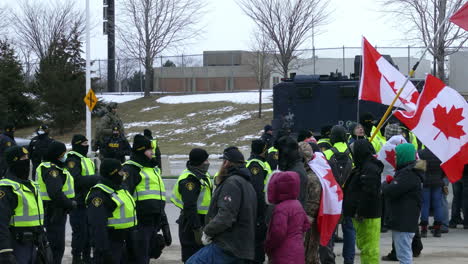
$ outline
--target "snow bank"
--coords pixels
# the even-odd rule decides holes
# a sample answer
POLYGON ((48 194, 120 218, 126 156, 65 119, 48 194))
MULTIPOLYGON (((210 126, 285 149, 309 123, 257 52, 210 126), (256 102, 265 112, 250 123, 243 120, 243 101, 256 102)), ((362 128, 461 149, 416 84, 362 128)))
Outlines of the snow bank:
POLYGON ((144 127, 156 125, 160 125, 177 124, 182 124, 182 120, 178 119, 177 120, 169 121, 159 121, 159 120, 144 122, 139 122, 127 123, 123 126, 126 128, 139 127, 144 127))
MULTIPOLYGON (((218 93, 202 94, 198 94, 178 96, 168 96, 162 97, 156 100, 156 102, 166 104, 176 104, 195 103, 212 102, 225 101, 240 104, 257 104, 258 102, 259 92, 238 92, 236 93, 218 93)), ((266 90, 262 92, 262 103, 272 103, 272 90, 266 90)))
POLYGON ((153 110, 159 108, 159 106, 156 106, 152 107, 148 107, 144 108, 139 112, 145 112, 153 110))
POLYGON ((143 97, 144 96, 140 93, 131 93, 129 94, 101 94, 97 95, 98 99, 107 102, 111 102, 122 103, 135 100, 143 97))

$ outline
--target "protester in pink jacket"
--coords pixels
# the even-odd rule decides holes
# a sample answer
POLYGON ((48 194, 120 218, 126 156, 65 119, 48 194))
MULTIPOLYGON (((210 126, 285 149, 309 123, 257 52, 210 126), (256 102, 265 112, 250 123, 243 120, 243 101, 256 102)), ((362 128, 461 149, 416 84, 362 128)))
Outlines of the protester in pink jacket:
POLYGON ((300 191, 300 180, 299 175, 295 172, 288 171, 277 173, 273 175, 268 186, 268 199, 271 204, 276 204, 270 222, 267 237, 265 244, 265 250, 271 263, 276 264, 301 264, 305 263, 304 237, 304 233, 310 228, 310 224, 306 214, 301 204, 297 199, 300 191))

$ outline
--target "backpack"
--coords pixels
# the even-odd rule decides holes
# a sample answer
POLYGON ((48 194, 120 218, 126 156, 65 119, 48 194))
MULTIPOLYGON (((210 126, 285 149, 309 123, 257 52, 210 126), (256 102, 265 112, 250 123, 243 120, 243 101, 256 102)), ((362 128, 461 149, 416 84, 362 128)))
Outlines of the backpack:
POLYGON ((352 169, 353 167, 353 163, 351 158, 349 149, 348 149, 344 152, 340 152, 334 147, 330 149, 333 153, 329 161, 329 164, 332 170, 334 177, 341 187, 343 187, 351 174, 352 169))

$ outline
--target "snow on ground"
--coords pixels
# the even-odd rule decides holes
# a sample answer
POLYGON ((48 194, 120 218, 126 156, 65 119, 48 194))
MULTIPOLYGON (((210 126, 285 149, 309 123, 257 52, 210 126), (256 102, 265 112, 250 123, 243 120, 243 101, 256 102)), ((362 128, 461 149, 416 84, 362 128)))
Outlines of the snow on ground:
POLYGON ((247 112, 240 114, 231 116, 231 117, 215 122, 209 125, 212 127, 225 127, 235 125, 239 123, 240 121, 245 120, 251 118, 252 112, 247 112))
POLYGON ((194 146, 201 147, 206 146, 206 143, 198 142, 192 142, 190 143, 184 143, 184 145, 190 146, 194 146))
POLYGON ((160 125, 175 124, 182 124, 182 120, 178 119, 171 121, 161 121, 157 120, 145 122, 139 122, 127 123, 123 126, 126 128, 139 127, 144 127, 156 125, 160 125))
MULTIPOLYGON (((258 92, 238 92, 234 93, 221 93, 199 94, 188 95, 174 96, 168 96, 162 97, 156 100, 157 103, 172 104, 197 103, 210 102, 226 101, 239 104, 254 104, 258 103, 259 96, 258 92)), ((272 103, 272 90, 266 90, 262 92, 262 103, 272 103)))
POLYGON ((139 112, 144 112, 153 110, 159 108, 159 106, 154 106, 152 107, 148 107, 144 108, 139 112))
POLYGON ((112 94, 101 94, 97 95, 98 99, 107 102, 111 102, 122 103, 135 100, 140 98, 144 96, 140 93, 134 93, 118 94, 114 93, 112 94))

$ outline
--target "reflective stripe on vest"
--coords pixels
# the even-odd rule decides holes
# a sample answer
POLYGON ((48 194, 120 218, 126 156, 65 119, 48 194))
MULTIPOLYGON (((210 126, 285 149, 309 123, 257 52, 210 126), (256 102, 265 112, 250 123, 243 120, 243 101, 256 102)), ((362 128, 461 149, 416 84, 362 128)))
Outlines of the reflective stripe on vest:
POLYGON ((272 170, 268 162, 264 162, 258 159, 252 159, 247 161, 246 167, 249 168, 249 167, 252 162, 256 162, 261 166, 263 170, 267 172, 267 176, 266 174, 264 181, 264 185, 268 184, 267 183, 268 177, 272 174, 272 170))
MULTIPOLYGON (((207 215, 212 196, 213 185, 210 179, 210 176, 207 172, 206 176, 207 182, 204 180, 199 180, 201 187, 200 193, 197 200, 197 213, 200 214, 207 215)), ((179 177, 175 185, 174 184, 173 192, 171 198, 171 202, 179 208, 183 210, 183 204, 182 197, 179 191, 179 182, 187 178, 191 175, 196 176, 192 172, 187 169, 185 169, 179 177)))
POLYGON ((68 154, 76 155, 76 156, 80 158, 81 162, 81 169, 82 167, 81 174, 82 176, 93 175, 95 174, 95 168, 94 164, 91 159, 84 156, 74 151, 70 151, 68 154))
POLYGON ((153 152, 153 155, 151 156, 156 157, 156 150, 158 146, 158 144, 157 139, 153 139, 152 141, 151 139, 151 144, 153 152))
POLYGON ((18 201, 17 206, 14 210, 14 214, 10 220, 10 226, 17 227, 34 227, 43 225, 44 214, 44 210, 42 201, 40 196, 38 192, 38 188, 37 183, 30 181, 31 185, 33 186, 33 190, 31 190, 25 185, 9 179, 2 179, 0 182, 0 186, 11 186, 13 191, 17 196, 18 201))
POLYGON ((278 149, 274 148, 276 147, 271 147, 268 149, 268 153, 274 152, 278 152, 278 149))
POLYGON ((42 200, 49 201, 51 200, 47 191, 47 187, 42 177, 42 167, 49 168, 53 167, 52 166, 66 175, 66 178, 65 182, 62 187, 62 191, 66 197, 71 199, 75 197, 74 186, 74 179, 68 171, 69 170, 63 169, 49 162, 43 162, 37 167, 36 171, 37 175, 37 181, 39 185, 39 190, 41 197, 42 200))
POLYGON ((153 199, 166 201, 166 195, 164 183, 160 175, 160 169, 156 167, 156 168, 145 167, 131 160, 124 163, 124 165, 133 165, 140 168, 140 175, 142 179, 138 184, 135 189, 133 196, 137 202, 138 201, 153 199))
MULTIPOLYGON (((381 149, 385 144, 386 142, 385 136, 384 138, 379 130, 374 138, 371 143, 373 145, 374 149, 376 152, 377 154, 381 149)), ((371 131, 371 136, 373 135, 376 129, 376 127, 374 126, 371 131)))
MULTIPOLYGON (((103 184, 97 184, 90 189, 98 188, 109 194, 116 205, 116 207, 112 214, 112 217, 109 216, 107 226, 116 229, 125 229, 133 227, 137 225, 136 210, 136 206, 135 202, 133 198, 127 190, 123 189, 117 191, 103 184)), ((89 195, 90 191, 86 198, 87 201, 89 195)))

